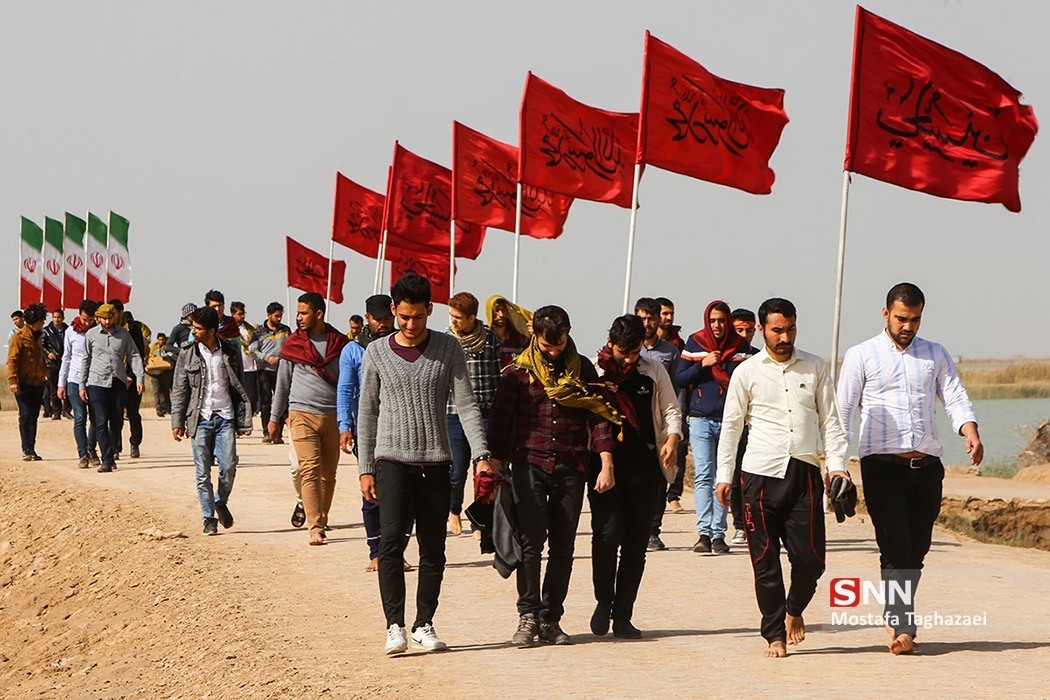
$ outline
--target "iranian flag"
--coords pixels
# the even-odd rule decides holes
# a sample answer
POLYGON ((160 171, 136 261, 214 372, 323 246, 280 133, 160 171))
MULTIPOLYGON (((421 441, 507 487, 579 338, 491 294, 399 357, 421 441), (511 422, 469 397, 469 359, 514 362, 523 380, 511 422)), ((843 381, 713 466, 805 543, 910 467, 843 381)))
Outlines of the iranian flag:
POLYGON ((86 286, 86 294, 87 298, 100 303, 107 301, 106 296, 106 265, 108 242, 108 231, 106 223, 99 217, 89 212, 87 221, 86 254, 87 269, 86 286))
POLYGON ((43 287, 42 300, 48 311, 62 308, 63 268, 63 227, 62 222, 45 216, 43 253, 42 257, 43 267, 43 287))
POLYGON ((111 211, 109 222, 109 243, 108 250, 109 256, 107 274, 107 299, 118 299, 125 303, 130 301, 132 281, 130 258, 128 248, 128 238, 129 220, 111 211))
POLYGON ((63 297, 66 308, 77 309, 79 305, 86 297, 86 278, 85 253, 84 248, 87 225, 86 221, 67 212, 65 216, 64 237, 64 262, 63 297))
POLYGON ((33 221, 21 216, 20 269, 20 305, 23 309, 32 304, 40 302, 42 297, 43 269, 41 258, 43 246, 43 230, 33 221))

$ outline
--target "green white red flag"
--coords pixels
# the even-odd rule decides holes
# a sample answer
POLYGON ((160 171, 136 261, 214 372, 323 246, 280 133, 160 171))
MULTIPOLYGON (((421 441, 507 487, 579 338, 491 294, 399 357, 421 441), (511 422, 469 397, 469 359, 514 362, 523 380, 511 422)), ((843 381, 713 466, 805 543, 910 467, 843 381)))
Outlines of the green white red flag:
POLYGON ((98 215, 88 212, 86 246, 85 250, 87 271, 86 286, 86 297, 99 303, 107 301, 106 294, 106 262, 108 254, 108 226, 98 215))
POLYGON ((42 252, 43 276, 42 301, 49 311, 63 307, 62 293, 63 281, 63 256, 64 238, 62 222, 45 216, 44 233, 44 243, 42 252))
POLYGON ((23 309, 32 304, 40 302, 42 297, 43 271, 42 259, 43 239, 43 230, 33 221, 23 216, 21 220, 20 260, 20 293, 19 304, 23 309))
POLYGON ((63 300, 66 308, 76 309, 86 297, 86 274, 85 251, 84 247, 87 224, 85 220, 67 212, 65 216, 63 262, 63 300))
POLYGON ((132 274, 128 244, 129 220, 111 211, 109 217, 109 234, 107 280, 107 287, 106 291, 107 301, 111 299, 118 299, 125 303, 130 301, 132 282, 132 274))

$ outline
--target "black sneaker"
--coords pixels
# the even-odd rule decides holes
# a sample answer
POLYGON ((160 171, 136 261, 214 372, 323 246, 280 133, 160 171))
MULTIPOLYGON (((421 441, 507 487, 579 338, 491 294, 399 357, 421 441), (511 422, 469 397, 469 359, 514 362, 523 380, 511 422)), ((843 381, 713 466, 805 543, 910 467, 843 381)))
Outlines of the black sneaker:
POLYGON ((269 436, 263 436, 262 439, 262 444, 271 444, 271 440, 270 440, 269 436))
POLYGON ((592 633, 597 636, 604 636, 609 632, 612 607, 610 603, 599 602, 596 607, 590 621, 590 628, 592 633))
POLYGON ((33 453, 29 452, 23 452, 23 461, 33 461, 33 453))
POLYGON ((711 542, 711 550, 716 554, 725 554, 730 553, 730 548, 723 537, 713 538, 711 542))
POLYGON ((711 553, 712 543, 710 536, 705 535, 700 535, 693 548, 694 553, 711 553))
POLYGON ((115 465, 111 464, 101 464, 97 470, 100 473, 106 473, 111 472, 115 469, 115 465))
POLYGON ((232 514, 225 503, 215 503, 215 509, 218 520, 224 529, 228 529, 234 525, 234 518, 232 514))
POLYGON ((639 639, 643 634, 629 621, 614 621, 612 627, 614 637, 624 639, 639 639))
POLYGON ((71 411, 63 411, 62 416, 69 420, 74 420, 74 416, 71 411))
POLYGON ((571 645, 572 641, 571 637, 561 629, 557 622, 541 622, 538 636, 540 641, 554 645, 571 645))
POLYGON ((523 648, 531 646, 535 642, 536 638, 539 633, 539 624, 535 615, 531 614, 522 614, 519 619, 519 624, 517 629, 512 638, 512 642, 515 646, 523 648))
POLYGON ((218 535, 218 530, 217 525, 218 523, 217 519, 213 518, 204 518, 203 534, 207 536, 218 535))
POLYGON ((33 451, 29 453, 32 462, 33 461, 42 461, 42 457, 37 453, 33 451))
POLYGON ((652 535, 649 539, 647 547, 647 551, 662 551, 667 549, 665 544, 658 535, 652 535))
POLYGON ((140 458, 140 450, 138 445, 132 445, 130 449, 130 458, 136 459, 140 458))

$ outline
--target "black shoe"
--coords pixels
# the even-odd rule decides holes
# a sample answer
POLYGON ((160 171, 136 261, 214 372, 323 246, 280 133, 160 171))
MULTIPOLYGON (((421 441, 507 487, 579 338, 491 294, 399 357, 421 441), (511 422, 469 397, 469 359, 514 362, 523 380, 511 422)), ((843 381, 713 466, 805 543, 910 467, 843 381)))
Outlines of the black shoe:
POLYGON ((597 636, 604 636, 609 632, 612 607, 610 603, 599 602, 596 607, 590 621, 590 628, 593 634, 597 636))
POLYGON ((723 537, 713 538, 711 542, 711 550, 716 554, 726 554, 730 552, 730 548, 723 537))
POLYGON ((711 553, 712 542, 710 537, 706 535, 700 535, 693 548, 694 553, 711 553))
POLYGON ((42 461, 42 457, 34 451, 33 451, 29 453, 32 462, 33 461, 42 461))
POLYGON ((23 452, 23 461, 33 461, 33 453, 29 452, 23 452))
POLYGON ((60 413, 53 413, 50 418, 53 420, 61 420, 62 418, 62 414, 60 413))
POLYGON ((52 415, 50 411, 46 412, 44 412, 42 416, 45 419, 49 419, 53 416, 52 415))
POLYGON ((555 622, 548 623, 543 621, 540 625, 538 637, 540 641, 554 645, 570 645, 573 643, 571 637, 561 629, 559 623, 555 622))
POLYGON ((271 440, 268 436, 264 436, 263 438, 262 436, 262 444, 271 444, 271 440))
POLYGON ((612 625, 613 636, 617 638, 628 639, 639 639, 643 634, 629 621, 614 621, 612 625))
POLYGON ((112 464, 103 464, 98 467, 97 471, 101 473, 105 473, 112 472, 116 467, 112 464))
POLYGON ((138 445, 132 445, 130 449, 130 458, 135 459, 140 458, 140 450, 138 445))
POLYGON ((232 514, 225 503, 215 503, 215 509, 219 522, 224 529, 228 529, 234 525, 234 518, 232 514))
POLYGON ((120 452, 118 451, 113 454, 113 459, 114 461, 118 461, 120 458, 120 452))
POLYGON ((217 521, 215 518, 204 518, 203 534, 207 536, 218 535, 217 521))
POLYGON ((647 547, 647 551, 662 551, 667 549, 665 544, 658 535, 652 535, 649 539, 647 547))
POLYGON ((74 417, 71 411, 65 411, 61 414, 67 419, 70 420, 74 420, 74 417))
POLYGON ((539 632, 539 624, 534 614, 522 614, 519 619, 519 624, 517 629, 512 638, 512 643, 516 646, 522 648, 529 647, 534 643, 539 632))

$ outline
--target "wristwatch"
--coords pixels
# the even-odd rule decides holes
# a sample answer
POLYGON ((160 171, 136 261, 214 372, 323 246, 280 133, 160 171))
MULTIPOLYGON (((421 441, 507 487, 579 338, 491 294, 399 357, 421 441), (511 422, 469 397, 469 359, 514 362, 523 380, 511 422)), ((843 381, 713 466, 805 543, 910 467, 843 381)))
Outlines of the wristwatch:
POLYGON ((472 466, 476 467, 480 461, 488 461, 492 458, 489 452, 484 452, 477 457, 472 460, 472 466))

